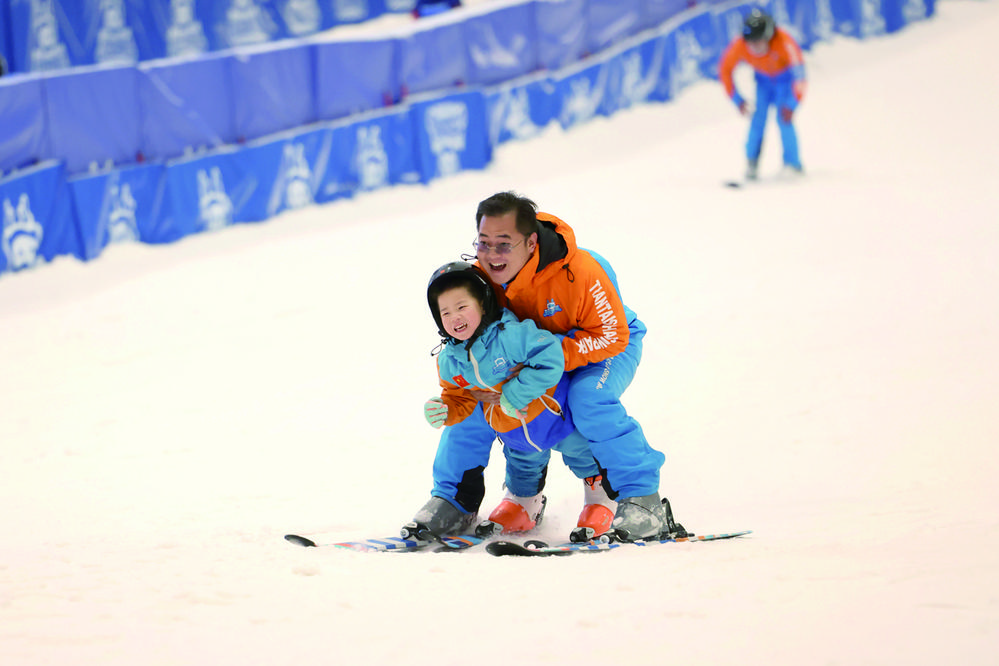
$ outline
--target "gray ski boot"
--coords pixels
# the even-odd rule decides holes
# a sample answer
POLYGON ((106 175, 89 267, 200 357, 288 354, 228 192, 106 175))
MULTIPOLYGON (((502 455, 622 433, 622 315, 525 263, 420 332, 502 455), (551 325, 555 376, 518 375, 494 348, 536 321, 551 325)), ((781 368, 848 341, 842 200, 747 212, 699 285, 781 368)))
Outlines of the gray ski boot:
POLYGON ((670 505, 666 498, 660 499, 658 492, 644 496, 618 499, 618 506, 612 526, 615 535, 619 540, 627 542, 683 537, 688 536, 683 527, 674 521, 670 505))
POLYGON ((417 513, 411 522, 407 523, 400 531, 402 537, 408 539, 434 540, 441 536, 468 533, 477 520, 477 513, 464 513, 448 500, 439 497, 433 496, 417 513))

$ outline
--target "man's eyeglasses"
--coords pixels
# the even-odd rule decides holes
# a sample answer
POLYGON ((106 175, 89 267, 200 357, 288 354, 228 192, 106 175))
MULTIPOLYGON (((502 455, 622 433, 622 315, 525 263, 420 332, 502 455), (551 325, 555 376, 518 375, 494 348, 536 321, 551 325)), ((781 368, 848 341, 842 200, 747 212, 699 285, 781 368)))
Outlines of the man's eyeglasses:
POLYGON ((495 244, 491 244, 481 241, 473 241, 472 245, 476 252, 484 254, 491 252, 502 255, 508 254, 517 246, 523 243, 527 239, 523 239, 516 243, 512 244, 508 242, 503 242, 495 244))

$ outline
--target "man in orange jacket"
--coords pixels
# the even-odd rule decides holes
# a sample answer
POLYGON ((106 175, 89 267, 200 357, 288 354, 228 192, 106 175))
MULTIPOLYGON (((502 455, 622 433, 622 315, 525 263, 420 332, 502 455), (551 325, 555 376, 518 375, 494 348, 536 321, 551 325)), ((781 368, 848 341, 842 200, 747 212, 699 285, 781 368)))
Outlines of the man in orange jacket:
MULTIPOLYGON (((660 471, 666 456, 651 447, 637 421, 627 413, 619 398, 632 380, 640 362, 646 327, 621 300, 614 271, 600 255, 578 247, 572 227, 553 215, 538 212, 533 201, 510 192, 501 192, 481 202, 476 212, 477 236, 475 243, 478 264, 496 287, 501 303, 522 320, 529 319, 559 338, 569 381, 567 403, 575 422, 576 432, 586 440, 599 466, 604 490, 617 505, 611 529, 620 540, 633 541, 678 533, 683 527, 675 523, 668 503, 659 494, 660 471)), ((481 403, 467 419, 445 428, 434 462, 434 485, 431 500, 415 515, 412 532, 428 529, 437 535, 467 529, 477 512, 485 492, 483 476, 495 434, 485 419, 481 403)), ((490 394, 480 394, 477 399, 487 402, 490 394)), ((590 535, 570 535, 573 541, 590 535)))
POLYGON ((785 168, 795 173, 802 173, 803 169, 799 154, 797 135, 792 121, 794 113, 803 97, 806 85, 803 57, 799 46, 787 32, 777 27, 773 18, 759 9, 754 9, 744 18, 743 34, 732 41, 722 56, 719 65, 719 76, 727 94, 744 115, 752 114, 746 149, 747 164, 746 179, 756 179, 767 117, 771 106, 777 107, 777 121, 783 145, 783 160, 785 168), (737 90, 732 75, 734 68, 741 62, 746 62, 755 69, 756 91, 755 111, 737 90))

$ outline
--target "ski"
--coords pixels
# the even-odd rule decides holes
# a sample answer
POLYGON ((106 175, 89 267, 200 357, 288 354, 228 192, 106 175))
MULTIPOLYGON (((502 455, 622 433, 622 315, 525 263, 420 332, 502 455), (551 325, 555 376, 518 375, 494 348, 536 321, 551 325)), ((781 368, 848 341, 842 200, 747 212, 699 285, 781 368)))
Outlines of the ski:
POLYGON ((724 187, 732 189, 739 189, 756 186, 767 185, 789 184, 802 180, 805 175, 803 171, 797 171, 786 166, 784 169, 774 175, 759 176, 755 178, 743 178, 721 181, 724 187))
POLYGON ((431 549, 443 552, 452 552, 466 549, 482 543, 483 539, 472 534, 442 537, 437 540, 408 539, 396 536, 349 541, 335 542, 317 541, 305 536, 293 534, 287 534, 284 538, 290 543, 304 547, 332 547, 362 552, 410 552, 431 549))
POLYGON ((603 552, 624 547, 647 547, 671 543, 700 542, 712 541, 735 538, 751 534, 751 530, 705 535, 693 535, 660 540, 627 542, 615 541, 605 542, 593 541, 586 543, 568 543, 552 546, 547 545, 542 542, 528 541, 523 544, 506 541, 497 541, 487 544, 486 551, 495 556, 528 556, 532 557, 547 556, 565 556, 579 553, 596 552, 603 552))

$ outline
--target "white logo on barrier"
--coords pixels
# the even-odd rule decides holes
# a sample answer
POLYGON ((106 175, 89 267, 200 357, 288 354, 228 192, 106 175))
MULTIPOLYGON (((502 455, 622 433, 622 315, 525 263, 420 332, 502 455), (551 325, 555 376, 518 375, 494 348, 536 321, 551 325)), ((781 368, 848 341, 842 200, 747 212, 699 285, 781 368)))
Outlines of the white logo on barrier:
POLYGON ((927 18, 928 10, 925 0, 904 0, 902 8, 902 14, 907 24, 927 18))
POLYGON ((615 106, 619 108, 626 108, 645 99, 648 93, 642 96, 642 66, 641 55, 636 51, 622 54, 619 60, 620 72, 620 85, 615 106))
POLYGON ((58 24, 53 9, 52 0, 31 0, 30 71, 45 71, 68 67, 70 63, 66 46, 60 39, 58 24))
POLYGON ((257 0, 233 0, 226 14, 226 32, 229 45, 233 46, 254 44, 269 41, 270 33, 267 29, 271 22, 266 14, 257 4, 257 0))
POLYGON ((386 0, 386 9, 390 12, 397 12, 410 11, 415 9, 416 1, 414 0, 386 0))
POLYGON ((526 38, 520 34, 515 35, 509 48, 504 47, 500 42, 491 25, 485 25, 485 31, 480 35, 484 41, 472 41, 469 45, 469 53, 472 60, 478 67, 486 67, 490 66, 506 68, 515 67, 522 61, 518 54, 524 52, 526 45, 526 38))
POLYGON ((30 208, 30 201, 27 193, 21 193, 16 209, 6 197, 3 204, 4 216, 2 238, 2 248, 7 260, 8 269, 15 271, 34 266, 38 260, 38 253, 43 235, 42 226, 36 220, 30 208))
POLYGON ((880 35, 886 32, 885 21, 882 12, 882 4, 881 0, 861 0, 861 13, 860 36, 864 38, 880 35))
POLYGON ((123 65, 132 64, 138 61, 138 50, 132 29, 126 24, 125 9, 123 0, 101 0, 102 24, 98 34, 95 55, 96 62, 104 64, 118 64, 123 65))
POLYGON ((334 15, 337 20, 344 21, 359 21, 367 18, 369 13, 367 0, 333 0, 334 15))
POLYGON ((321 26, 321 12, 317 0, 289 0, 280 11, 290 33, 297 36, 311 34, 318 31, 321 26))
POLYGON ((742 35, 744 19, 742 14, 738 11, 731 11, 725 14, 725 18, 724 23, 726 31, 726 42, 729 42, 735 38, 742 35))
POLYGON ((194 0, 171 0, 171 22, 166 32, 166 47, 168 56, 196 55, 207 51, 208 45, 202 23, 195 17, 194 0))
POLYGON ((703 56, 703 50, 693 30, 689 29, 680 29, 675 33, 676 49, 676 59, 673 64, 670 80, 671 96, 675 96, 688 86, 701 78, 700 63, 703 56))
POLYGON ((312 173, 310 166, 305 156, 305 146, 301 143, 287 143, 283 149, 283 166, 282 170, 284 185, 284 199, 286 207, 290 209, 297 209, 312 204, 314 200, 311 187, 312 173))
POLYGON ((779 25, 786 30, 791 21, 791 18, 786 5, 786 0, 774 0, 772 11, 772 15, 777 25, 779 25))
POLYGON ((591 83, 588 78, 581 75, 569 81, 569 92, 564 100, 560 115, 560 123, 567 128, 589 120, 596 115, 606 87, 607 74, 608 68, 604 66, 599 68, 596 82, 591 83))
POLYGON ((804 41, 804 36, 799 26, 793 21, 787 8, 786 0, 776 0, 774 3, 774 18, 777 24, 789 33, 799 44, 804 41))
POLYGON ((655 42, 653 55, 647 71, 643 73, 643 66, 641 54, 638 50, 623 54, 621 62, 621 83, 619 97, 617 104, 617 108, 626 108, 647 100, 657 85, 665 56, 666 39, 660 39, 655 42))
POLYGON ((107 226, 109 243, 131 242, 139 239, 138 227, 136 217, 137 203, 132 194, 129 183, 119 185, 115 184, 109 188, 110 210, 107 220, 107 226))
POLYGON ((372 190, 388 185, 389 170, 388 165, 388 157, 381 136, 381 127, 377 125, 363 125, 358 127, 356 136, 357 144, 355 155, 355 163, 359 177, 359 186, 361 190, 372 190))
POLYGON ((501 134, 505 129, 514 139, 525 139, 536 135, 540 129, 530 118, 530 105, 529 98, 526 88, 504 90, 500 93, 490 111, 490 134, 493 145, 499 142, 501 134))
POLYGON ((466 136, 469 120, 469 112, 466 104, 453 101, 434 104, 428 108, 425 117, 425 126, 430 142, 431 151, 436 155, 438 174, 444 177, 461 171, 460 155, 466 148, 466 136))
POLYGON ((817 39, 827 41, 833 38, 835 27, 835 21, 831 6, 831 0, 816 0, 816 13, 813 25, 813 29, 817 39))
POLYGON ((232 224, 233 205, 225 190, 221 172, 218 167, 212 167, 210 171, 198 170, 197 175, 199 198, 199 218, 205 230, 217 230, 232 224))

